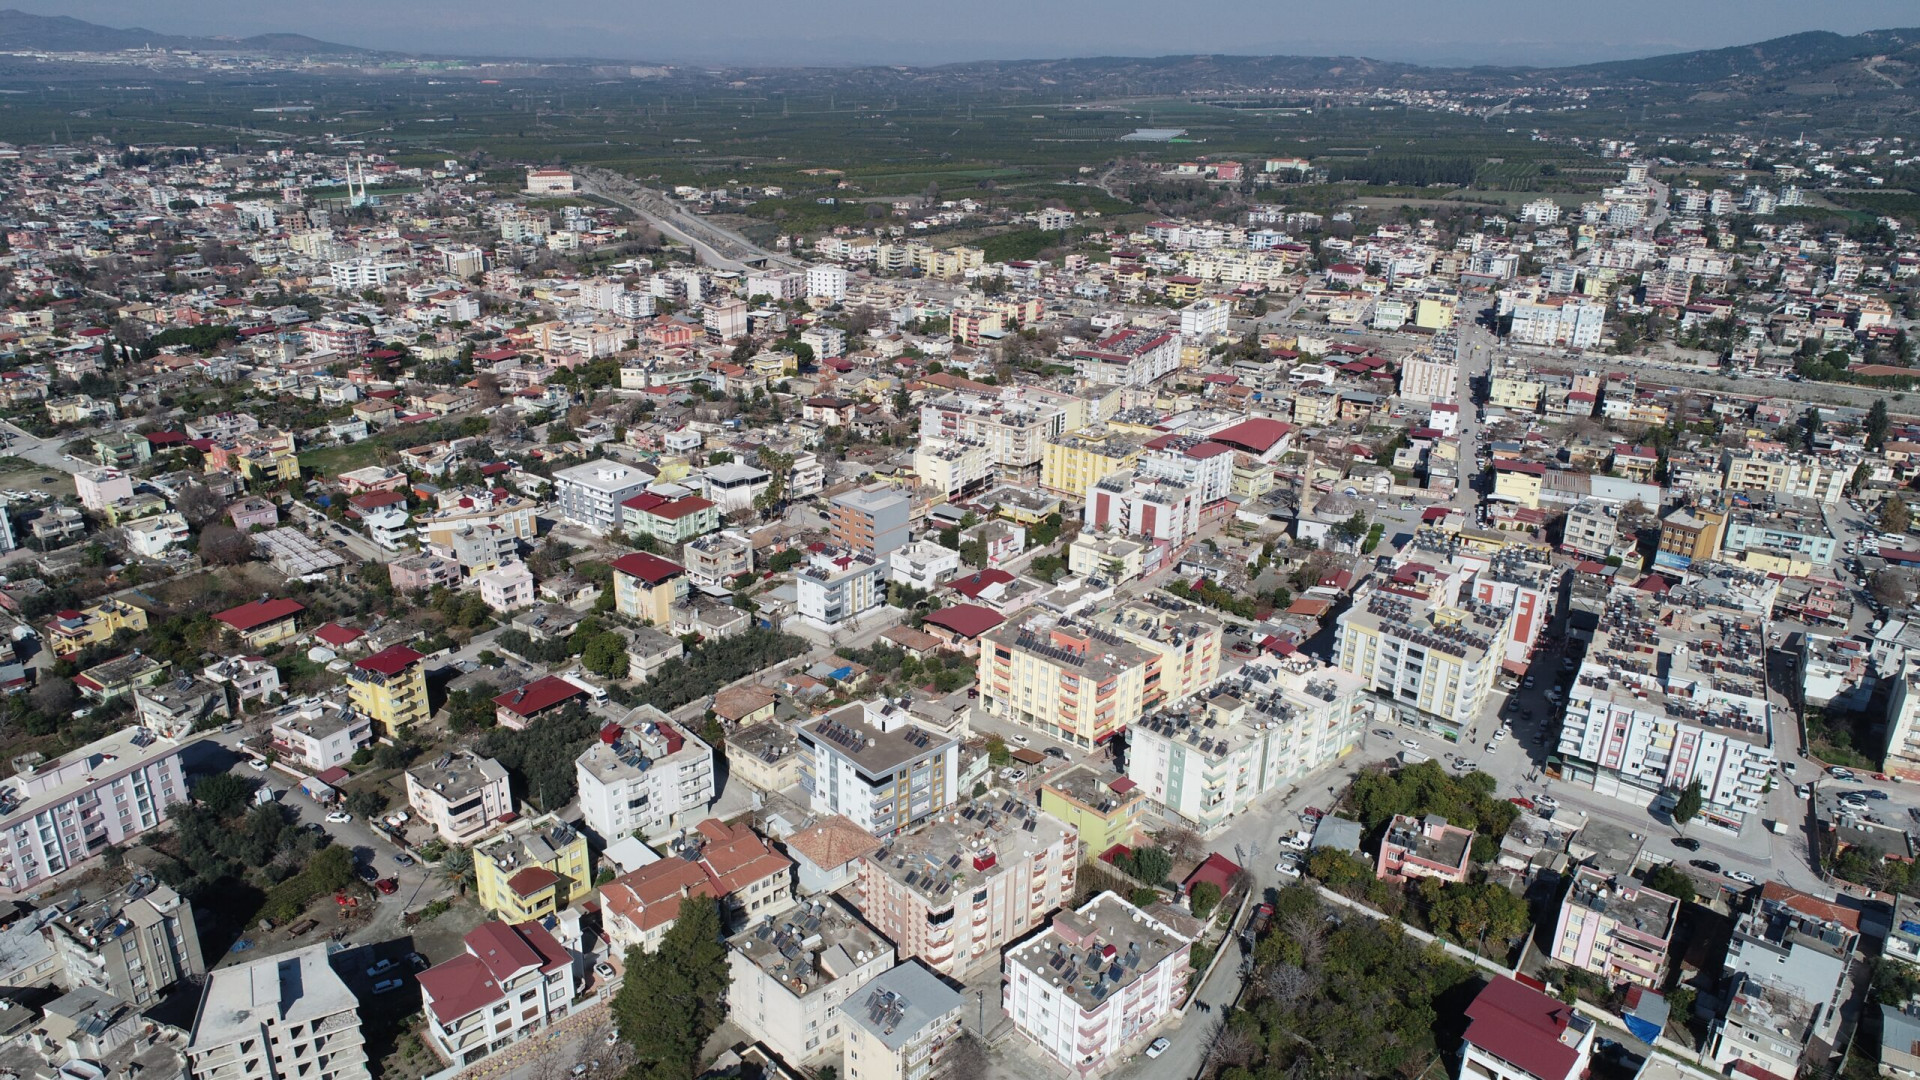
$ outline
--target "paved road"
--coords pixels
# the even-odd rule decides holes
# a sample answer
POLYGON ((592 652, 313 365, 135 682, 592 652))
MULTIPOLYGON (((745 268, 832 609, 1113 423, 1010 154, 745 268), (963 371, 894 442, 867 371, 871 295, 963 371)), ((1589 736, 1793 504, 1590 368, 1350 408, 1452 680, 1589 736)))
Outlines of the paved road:
POLYGON ((752 269, 755 263, 790 269, 804 269, 805 262, 755 246, 739 234, 692 214, 663 196, 623 176, 602 169, 581 169, 577 173, 583 191, 616 203, 640 215, 662 232, 691 245, 704 265, 738 271, 752 269))

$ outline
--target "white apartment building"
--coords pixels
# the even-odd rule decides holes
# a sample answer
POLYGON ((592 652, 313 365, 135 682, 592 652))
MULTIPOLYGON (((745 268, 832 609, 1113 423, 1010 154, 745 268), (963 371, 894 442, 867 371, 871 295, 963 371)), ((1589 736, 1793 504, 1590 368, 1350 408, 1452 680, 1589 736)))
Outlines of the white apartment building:
POLYGON ((959 1037, 966 998, 918 962, 908 961, 882 973, 857 991, 841 1010, 845 1020, 845 1050, 840 1073, 850 1080, 922 1080, 938 1071, 945 1052, 959 1037))
POLYGON ((1501 665, 1514 614, 1512 609, 1465 599, 1454 605, 1445 599, 1458 594, 1458 585, 1445 582, 1424 600, 1364 587, 1338 621, 1335 645, 1336 666, 1360 676, 1376 695, 1389 701, 1410 722, 1457 732, 1481 713, 1501 665))
POLYGON ((432 827, 440 838, 450 845, 470 846, 493 832, 503 816, 514 811, 507 770, 493 759, 464 753, 444 755, 434 763, 410 769, 404 774, 408 801, 418 821, 432 827))
POLYGON ((716 796, 712 747, 652 706, 639 706, 622 725, 608 727, 576 760, 576 775, 584 824, 606 843, 639 831, 649 836, 660 836, 687 825, 689 817, 701 817, 716 796))
POLYGON ((752 508, 756 499, 771 486, 772 474, 764 469, 737 461, 708 467, 688 477, 685 482, 687 486, 698 487, 704 497, 716 504, 721 514, 752 508))
POLYGON ((112 846, 120 845, 163 822, 168 806, 188 798, 181 755, 187 744, 164 740, 140 728, 127 728, 53 759, 27 763, 0 785, 0 887, 26 893, 112 846))
POLYGON ((1172 436, 1155 439, 1143 453, 1136 467, 1137 474, 1166 480, 1192 488, 1197 492, 1199 504, 1203 507, 1225 500, 1232 491, 1235 457, 1231 447, 1195 436, 1172 436))
POLYGON ((811 348, 816 359, 827 359, 842 356, 846 350, 846 336, 844 331, 835 327, 818 326, 807 329, 800 336, 800 342, 811 348))
POLYGON ((985 447, 999 479, 1019 483, 1037 483, 1047 442, 1065 433, 1066 410, 1056 406, 952 394, 922 404, 920 433, 923 441, 939 438, 975 440, 985 447))
POLYGON ((1180 338, 1177 334, 1129 327, 1102 339, 1091 347, 1075 350, 1069 354, 1079 376, 1095 384, 1146 387, 1177 370, 1180 362, 1180 338))
POLYGON ((192 535, 186 519, 177 510, 168 512, 130 522, 121 528, 129 549, 135 555, 147 558, 159 558, 174 546, 186 542, 192 535))
POLYGON ((496 920, 482 924, 464 937, 465 952, 420 973, 418 979, 430 1044, 443 1059, 457 1066, 470 1065, 552 1026, 568 1016, 577 987, 571 954, 538 921, 512 925, 496 920))
POLYGON ((397 551, 414 538, 415 533, 410 514, 402 505, 394 504, 374 508, 361 512, 361 521, 369 538, 383 549, 397 551))
POLYGON ((849 273, 845 267, 833 265, 815 265, 806 268, 804 289, 806 296, 823 298, 835 303, 845 300, 849 273))
POLYGON ((156 1003, 163 992, 182 980, 206 974, 191 905, 171 889, 142 874, 124 887, 102 897, 60 911, 42 930, 57 954, 69 988, 89 987, 115 996, 141 1009, 156 1003))
POLYGON ((1698 780, 1705 803, 1699 817, 1707 825, 1737 832, 1749 814, 1758 813, 1776 760, 1771 745, 1771 710, 1764 667, 1745 658, 1765 655, 1762 625, 1745 614, 1693 606, 1684 585, 1660 597, 1629 588, 1614 588, 1569 696, 1558 746, 1567 779, 1591 785, 1596 792, 1648 806, 1661 803, 1698 780))
POLYGON ((554 498, 560 515, 571 523, 603 535, 619 529, 622 523, 622 502, 643 492, 652 481, 650 475, 618 462, 602 459, 556 471, 552 477, 554 498))
POLYGON ((1443 358, 1424 353, 1414 353, 1403 361, 1400 373, 1399 396, 1408 400, 1440 404, 1455 404, 1458 398, 1459 372, 1458 365, 1450 358, 1443 358))
POLYGON ((905 547, 895 551, 889 557, 888 570, 889 580, 921 591, 930 592, 958 576, 961 568, 961 561, 958 551, 928 540, 912 541, 905 547))
POLYGON ((1263 658, 1246 664, 1190 708, 1148 716, 1130 728, 1126 775, 1149 797, 1205 835, 1214 832, 1269 794, 1298 785, 1303 777, 1349 752, 1358 742, 1373 714, 1373 701, 1360 677, 1297 653, 1282 660, 1263 658))
POLYGON ((811 795, 811 808, 820 815, 841 814, 876 836, 889 835, 941 811, 956 800, 959 783, 959 742, 914 723, 905 708, 884 698, 846 707, 796 729, 801 750, 801 786, 811 795))
POLYGON ((1038 1051, 1073 1075, 1088 1077, 1108 1070, 1142 1049, 1186 998, 1192 941, 1166 923, 1110 892, 1100 893, 1076 910, 1056 913, 1048 929, 1006 952, 1002 1004, 1020 1034, 1032 1042, 1038 1051))
POLYGON ((1496 976, 1466 1009, 1470 1023, 1464 1036, 1459 1080, 1578 1080, 1587 1074, 1596 1038, 1596 1026, 1588 1018, 1560 1001, 1506 976, 1496 976))
POLYGON ((308 707, 297 710, 275 720, 270 730, 270 745, 279 758, 309 773, 317 773, 348 762, 359 747, 370 745, 373 736, 372 721, 365 715, 342 705, 314 702, 308 707))
POLYGON ((357 998, 330 964, 326 941, 210 972, 186 1050, 189 1074, 196 1080, 367 1080, 369 1074, 357 998))
POLYGON ((885 603, 887 560, 835 548, 809 553, 809 561, 795 574, 798 617, 818 629, 832 631, 885 603))
POLYGON ((1555 297, 1537 301, 1520 301, 1512 304, 1510 340, 1525 344, 1583 349, 1598 347, 1601 339, 1605 309, 1602 304, 1565 297, 1555 297))
POLYGON ((329 276, 332 287, 340 291, 359 291, 386 286, 392 274, 405 270, 405 263, 371 257, 360 257, 351 259, 335 261, 329 264, 329 276))
POLYGON ((1227 332, 1231 313, 1230 305, 1211 298, 1204 298, 1180 309, 1180 335, 1183 341, 1204 346, 1210 343, 1212 339, 1227 332))
POLYGON ((727 995, 729 1019, 796 1067, 840 1053, 849 1022, 846 1010, 859 989, 895 965, 893 947, 829 895, 813 903, 755 922, 728 940, 728 961, 731 977, 727 995))
POLYGON ((535 579, 527 564, 516 559, 476 575, 474 579, 484 602, 494 611, 504 613, 530 607, 535 601, 535 579))
POLYGON ((96 468, 74 474, 74 480, 79 500, 82 506, 89 510, 102 511, 117 502, 133 498, 134 490, 131 477, 123 471, 115 468, 96 468))
POLYGON ((920 485, 951 500, 985 487, 993 477, 994 460, 983 441, 969 438, 935 438, 922 438, 915 448, 913 468, 920 485))

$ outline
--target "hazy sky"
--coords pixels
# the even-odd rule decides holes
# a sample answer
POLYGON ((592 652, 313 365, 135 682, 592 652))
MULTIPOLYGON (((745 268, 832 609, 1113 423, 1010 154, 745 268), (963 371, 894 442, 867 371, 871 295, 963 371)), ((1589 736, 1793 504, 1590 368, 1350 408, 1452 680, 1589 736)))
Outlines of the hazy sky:
POLYGON ((1856 31, 1920 24, 1920 7, 1912 0, 1613 0, 1605 5, 1561 0, 965 0, 922 4, 911 0, 733 0, 711 3, 616 0, 325 0, 299 4, 233 0, 13 0, 24 10, 171 33, 243 35, 284 30, 354 45, 431 53, 562 56, 749 64, 932 63, 964 60, 1215 52, 1246 54, 1350 54, 1427 63, 1562 64, 1739 44, 1806 30, 1856 31))

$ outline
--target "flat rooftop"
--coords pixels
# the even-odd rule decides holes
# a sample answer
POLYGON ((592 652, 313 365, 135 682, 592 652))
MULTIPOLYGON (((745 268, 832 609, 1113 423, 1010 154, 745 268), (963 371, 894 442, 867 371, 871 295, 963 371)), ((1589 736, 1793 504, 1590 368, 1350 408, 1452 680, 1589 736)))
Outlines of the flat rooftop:
POLYGON ((1001 868, 1045 850, 1066 836, 1070 828, 1038 812, 1037 808, 1011 798, 973 802, 954 806, 924 826, 890 838, 871 859, 875 866, 925 898, 933 911, 949 906, 1001 872, 1001 868))
POLYGON ((795 907, 778 916, 768 916, 727 940, 730 947, 800 997, 811 995, 849 975, 877 955, 893 952, 891 944, 845 909, 830 895, 823 899, 795 907))
POLYGON ((57 757, 31 765, 0 784, 0 829, 62 802, 91 787, 179 753, 200 740, 193 738, 177 742, 157 737, 142 728, 130 727, 57 757))
POLYGON ((1076 910, 1055 913, 1050 928, 1006 953, 1006 967, 1018 964, 1054 985, 1084 1010, 1093 1010, 1177 952, 1189 948, 1189 939, 1111 892, 1102 892, 1076 910))
POLYGON ((357 1008, 358 1000, 329 963, 325 941, 305 948, 210 972, 200 1010, 191 1035, 188 1053, 204 1052, 247 1038, 260 1038, 262 1026, 308 1023, 357 1008))

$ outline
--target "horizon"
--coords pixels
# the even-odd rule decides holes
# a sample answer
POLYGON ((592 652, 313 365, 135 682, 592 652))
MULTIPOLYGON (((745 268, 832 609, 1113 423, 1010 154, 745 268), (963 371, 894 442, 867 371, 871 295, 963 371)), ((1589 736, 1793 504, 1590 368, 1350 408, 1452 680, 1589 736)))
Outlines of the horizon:
POLYGON ((1625 0, 1609 9, 1610 38, 1595 37, 1576 9, 1512 0, 1474 0, 1441 13, 1411 0, 1371 0, 1365 6, 1382 14, 1371 20, 1298 2, 1252 5, 1243 0, 1200 0, 1175 16, 1143 0, 1115 0, 1090 21, 1060 0, 1038 6, 1007 0, 983 0, 978 10, 959 22, 937 9, 918 19, 878 0, 835 0, 811 10, 841 13, 811 16, 761 0, 743 0, 743 7, 761 12, 732 22, 762 32, 717 38, 697 11, 652 13, 642 27, 623 0, 577 0, 566 15, 528 26, 521 7, 502 0, 420 0, 399 10, 376 0, 338 0, 317 11, 270 9, 239 0, 179 0, 162 13, 148 0, 68 0, 51 12, 30 1, 15 8, 33 15, 67 16, 116 29, 138 28, 164 35, 241 38, 287 32, 370 50, 490 59, 587 60, 703 66, 780 67, 936 66, 949 64, 1202 55, 1343 57, 1438 67, 1558 67, 1740 46, 1803 32, 1825 31, 1846 35, 1919 23, 1910 2, 1863 0, 1813 15, 1788 0, 1704 0, 1679 10, 1647 0, 1625 0), (1409 39, 1338 33, 1339 26, 1358 22, 1369 26, 1434 27, 1409 39), (966 32, 1009 25, 1023 29, 1016 39, 966 32), (1274 37, 1282 24, 1303 29, 1301 36, 1274 37), (1450 37, 1483 26, 1490 36, 1450 37), (891 36, 874 31, 899 22, 891 36))

